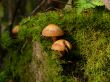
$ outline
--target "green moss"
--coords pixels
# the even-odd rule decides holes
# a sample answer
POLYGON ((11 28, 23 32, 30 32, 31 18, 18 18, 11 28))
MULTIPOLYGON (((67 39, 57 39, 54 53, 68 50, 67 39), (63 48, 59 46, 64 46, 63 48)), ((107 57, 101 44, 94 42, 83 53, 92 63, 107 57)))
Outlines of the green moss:
POLYGON ((2 44, 3 48, 7 48, 7 47, 11 46, 12 42, 11 38, 9 37, 9 33, 8 32, 4 32, 1 37, 1 46, 2 44))
MULTIPOLYGON (((109 22, 110 17, 109 13, 105 11, 99 11, 95 9, 88 9, 90 10, 86 10, 86 12, 82 12, 82 14, 78 15, 73 11, 65 11, 53 12, 39 13, 35 16, 29 17, 25 19, 24 18, 20 24, 21 26, 20 31, 18 35, 18 39, 9 44, 13 46, 9 49, 9 54, 10 55, 5 58, 5 67, 6 75, 11 75, 13 76, 7 78, 11 78, 16 79, 18 78, 21 82, 35 82, 31 79, 29 80, 28 75, 30 74, 28 70, 28 64, 30 63, 31 59, 32 52, 31 41, 33 42, 36 41, 40 42, 45 56, 45 60, 44 69, 45 82, 75 82, 84 81, 84 80, 88 82, 109 82, 110 80, 110 72, 109 70, 110 66, 109 61, 110 63, 110 33, 109 35, 110 29, 110 20, 109 22), (71 42, 73 46, 72 50, 68 53, 67 52, 67 56, 64 56, 63 60, 58 59, 58 53, 55 52, 51 50, 51 47, 52 43, 51 38, 46 38, 41 35, 42 29, 46 26, 51 23, 53 23, 58 25, 64 30, 65 34, 62 38, 63 38, 71 42), (21 49, 26 40, 27 42, 28 40, 27 44, 31 44, 26 46, 21 53, 21 49), (68 61, 72 61, 72 63, 68 63, 68 61)), ((2 40, 3 41, 4 37, 2 40)))

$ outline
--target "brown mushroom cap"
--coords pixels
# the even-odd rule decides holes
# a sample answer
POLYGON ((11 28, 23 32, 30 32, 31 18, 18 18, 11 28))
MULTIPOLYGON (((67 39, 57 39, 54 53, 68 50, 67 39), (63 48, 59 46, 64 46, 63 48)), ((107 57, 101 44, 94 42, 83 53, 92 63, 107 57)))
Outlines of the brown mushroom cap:
POLYGON ((53 24, 50 24, 44 28, 42 32, 42 35, 47 37, 51 37, 60 36, 64 35, 64 33, 57 25, 53 24))
POLYGON ((19 29, 19 25, 17 25, 12 29, 12 33, 18 33, 19 29))
POLYGON ((70 43, 71 42, 66 41, 68 40, 61 39, 59 40, 58 40, 55 42, 53 44, 51 48, 53 50, 61 51, 65 51, 67 49, 65 48, 71 49, 72 47, 70 43))

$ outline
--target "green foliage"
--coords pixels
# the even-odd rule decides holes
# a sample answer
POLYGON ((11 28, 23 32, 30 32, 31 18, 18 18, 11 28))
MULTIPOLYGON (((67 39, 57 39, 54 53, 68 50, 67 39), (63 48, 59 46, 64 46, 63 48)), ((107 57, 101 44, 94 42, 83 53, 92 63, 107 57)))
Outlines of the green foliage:
POLYGON ((5 72, 3 71, 1 72, 0 73, 0 82, 5 82, 6 77, 7 79, 5 72))
POLYGON ((76 2, 77 12, 80 13, 84 10, 90 8, 95 8, 97 6, 104 6, 104 2, 103 4, 102 0, 77 0, 76 2))
POLYGON ((89 3, 93 3, 91 4, 98 6, 103 6, 104 4, 102 0, 87 0, 91 2, 89 3))
MULTIPOLYGON (((27 71, 29 67, 27 66, 30 64, 28 64, 31 59, 31 55, 32 51, 30 49, 29 51, 30 47, 29 49, 30 46, 26 46, 28 47, 28 50, 26 48, 25 51, 24 50, 23 54, 21 54, 15 49, 9 49, 8 54, 9 52, 8 56, 4 59, 4 70, 6 71, 7 75, 7 77, 8 79, 21 78, 19 79, 20 81, 21 82, 26 82, 24 81, 28 82, 26 81, 26 77, 25 79, 26 75, 26 69, 27 71), (25 75, 25 77, 23 76, 25 75)), ((28 75, 27 78, 29 77, 28 75)), ((28 74, 28 71, 27 72, 28 74)))
POLYGON ((28 41, 29 42, 25 45, 24 49, 23 47, 25 43, 25 40, 17 39, 13 40, 9 37, 9 33, 8 32, 4 32, 2 35, 1 39, 2 45, 2 47, 6 49, 7 50, 5 58, 1 58, 3 59, 3 65, 1 69, 0 67, 0 82, 8 82, 8 80, 13 79, 11 80, 16 80, 22 82, 28 82, 28 80, 30 81, 31 79, 31 82, 33 82, 34 78, 33 80, 32 76, 30 80, 26 78, 30 78, 30 76, 31 74, 29 73, 29 64, 31 60, 32 52, 32 45, 29 44, 32 44, 28 41), (28 74, 30 74, 29 76, 28 74))
POLYGON ((1 37, 1 42, 3 47, 5 48, 9 47, 12 43, 12 41, 10 37, 9 36, 9 32, 4 32, 1 37))
POLYGON ((95 6, 85 0, 78 0, 77 3, 78 12, 80 12, 85 9, 90 8, 95 8, 95 6))

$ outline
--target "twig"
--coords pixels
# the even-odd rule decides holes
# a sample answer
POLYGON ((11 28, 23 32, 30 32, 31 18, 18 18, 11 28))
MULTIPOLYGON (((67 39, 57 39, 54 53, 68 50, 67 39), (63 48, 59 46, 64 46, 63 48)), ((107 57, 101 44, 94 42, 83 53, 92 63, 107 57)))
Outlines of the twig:
POLYGON ((59 0, 50 0, 50 2, 56 2, 63 3, 67 3, 67 2, 59 0))
MULTIPOLYGON (((53 8, 53 7, 50 7, 45 10, 47 11, 53 8)), ((56 10, 58 10, 58 8, 54 8, 56 10)))
POLYGON ((68 3, 60 0, 59 0, 51 0, 54 1, 62 3, 68 3))
POLYGON ((28 41, 27 39, 21 48, 21 53, 23 53, 23 49, 25 48, 27 43, 28 43, 28 41))
MULTIPOLYGON (((30 16, 34 14, 42 5, 43 7, 44 2, 45 4, 47 0, 43 0, 32 12, 30 16)), ((53 2, 57 2, 65 4, 66 3, 68 2, 65 2, 57 0, 52 0, 53 2)), ((52 8, 50 8, 50 7, 45 10, 47 11, 52 8)), ((55 8, 53 9, 57 10, 59 9, 55 8)), ((69 4, 68 3, 68 5, 69 5, 69 4)))
POLYGON ((30 16, 34 14, 42 5, 47 1, 45 0, 43 0, 32 12, 30 16))
POLYGON ((1 49, 1 28, 2 28, 0 23, 0 51, 1 49))

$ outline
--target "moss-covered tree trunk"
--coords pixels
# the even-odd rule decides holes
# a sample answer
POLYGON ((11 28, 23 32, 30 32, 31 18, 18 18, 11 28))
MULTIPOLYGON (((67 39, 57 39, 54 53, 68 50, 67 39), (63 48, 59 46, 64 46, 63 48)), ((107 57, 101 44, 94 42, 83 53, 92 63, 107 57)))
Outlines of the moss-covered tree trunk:
POLYGON ((33 50, 32 59, 31 68, 31 72, 35 73, 34 74, 34 77, 36 81, 34 82, 44 82, 44 76, 43 67, 44 61, 44 57, 42 53, 42 48, 41 50, 40 43, 36 41, 33 43, 33 50))

